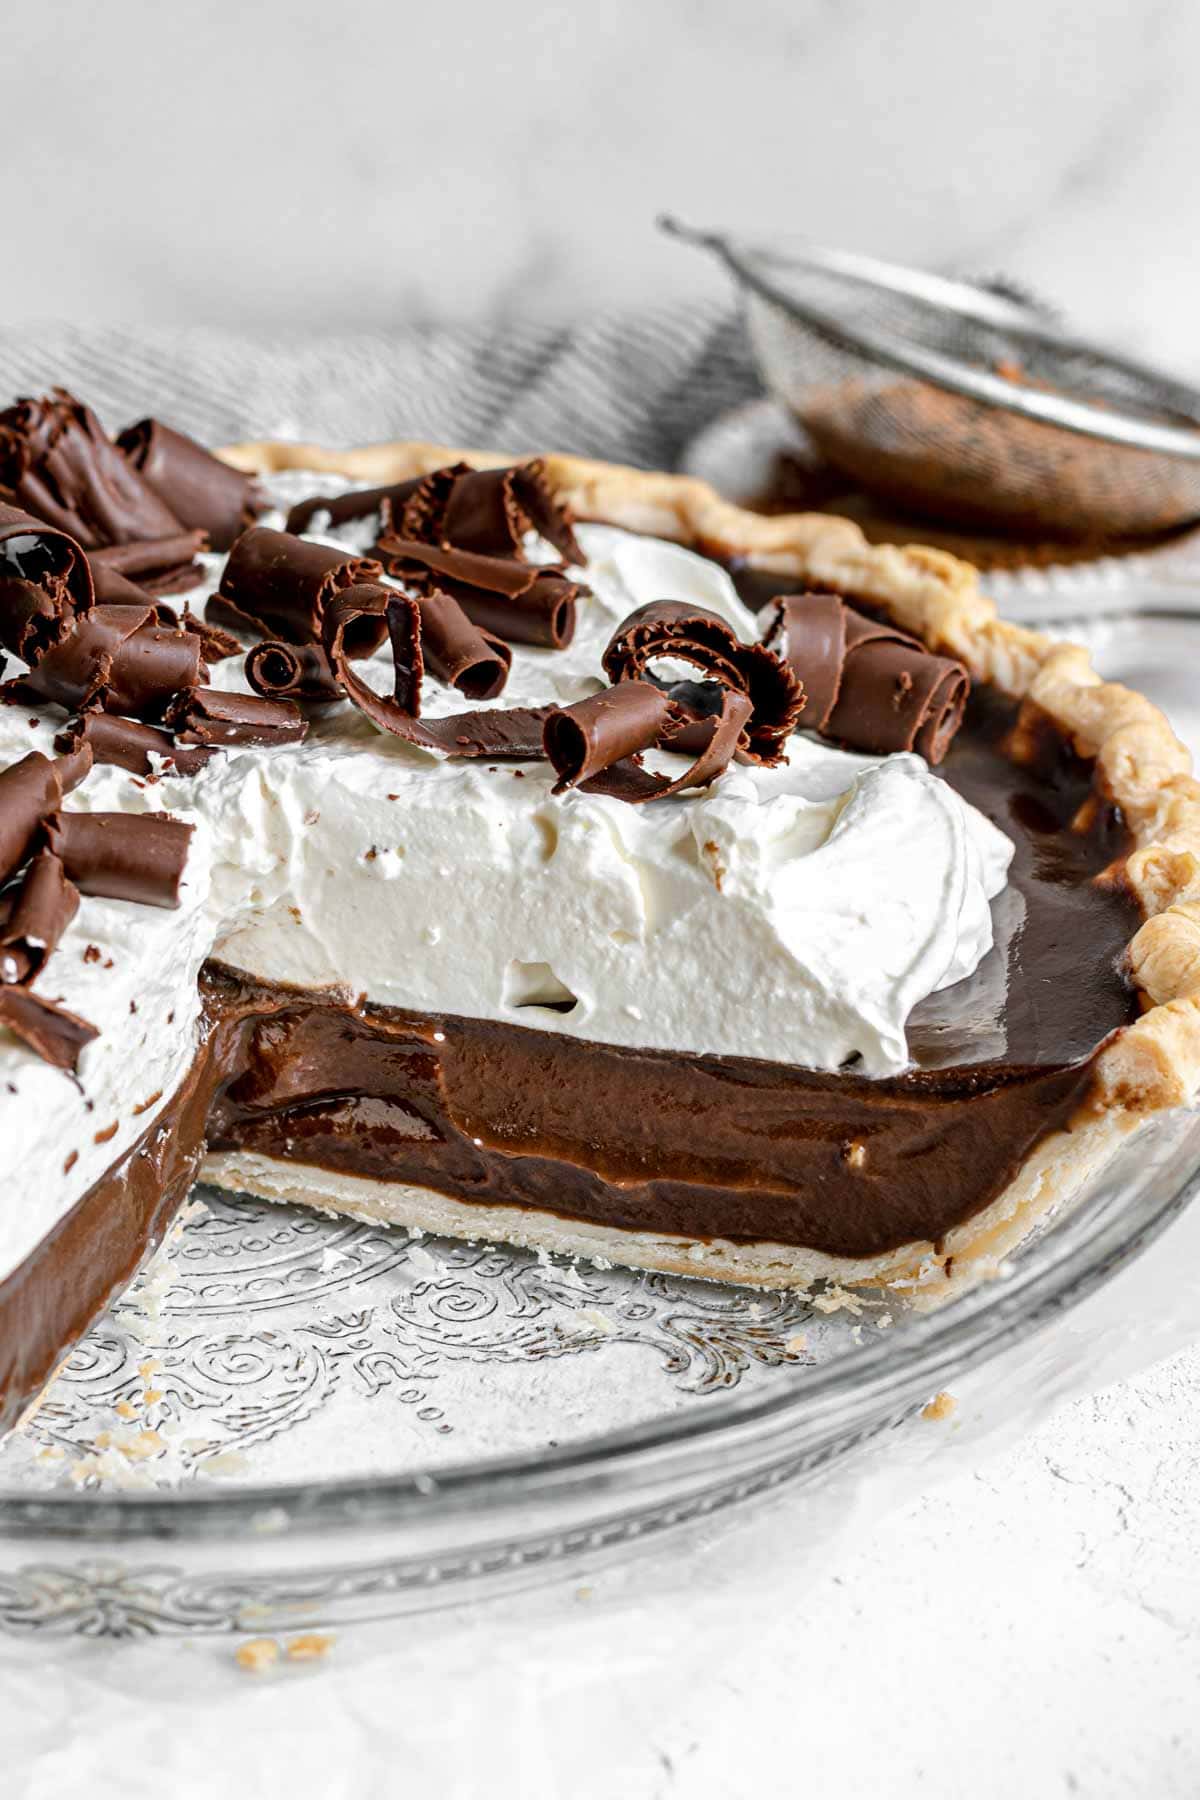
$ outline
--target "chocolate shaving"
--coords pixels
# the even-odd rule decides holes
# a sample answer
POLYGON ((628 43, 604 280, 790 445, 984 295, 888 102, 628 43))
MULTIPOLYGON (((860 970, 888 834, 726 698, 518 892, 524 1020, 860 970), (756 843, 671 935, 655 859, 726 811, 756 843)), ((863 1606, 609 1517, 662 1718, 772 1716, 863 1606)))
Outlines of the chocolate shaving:
POLYGON ((193 613, 186 607, 178 622, 181 629, 197 637, 201 642, 204 662, 211 666, 242 654, 243 646, 237 637, 193 613))
POLYGON ((0 485, 16 502, 48 524, 69 534, 86 550, 105 545, 174 537, 180 530, 180 522, 104 432, 92 411, 60 387, 44 398, 23 399, 0 414, 0 485))
POLYGON ((555 546, 565 563, 581 564, 584 560, 568 515, 548 486, 544 461, 538 460, 497 469, 475 470, 464 464, 436 471, 419 483, 400 505, 391 497, 390 512, 398 536, 506 558, 523 557, 523 536, 532 529, 555 546))
POLYGON ((183 592, 198 585, 204 578, 203 565, 195 561, 196 555, 208 547, 206 535, 202 530, 193 530, 146 541, 129 541, 92 550, 89 557, 95 577, 97 565, 102 565, 134 582, 152 596, 183 592))
POLYGON ((100 603, 129 606, 134 605, 149 606, 153 604, 152 597, 146 589, 136 584, 120 571, 98 560, 94 551, 88 558, 96 599, 100 603))
POLYGON ((74 751, 86 744, 91 751, 95 764, 120 767, 140 776, 158 773, 158 767, 151 757, 163 758, 170 771, 181 776, 194 775, 216 754, 212 749, 177 745, 170 733, 151 725, 101 712, 94 712, 72 720, 55 739, 55 747, 63 751, 74 751))
POLYGON ((66 878, 62 863, 50 851, 43 850, 35 856, 26 869, 9 918, 0 932, 0 983, 24 983, 36 976, 55 949, 63 933, 74 917, 79 905, 79 892, 66 878))
POLYGON ((269 747, 301 742, 306 734, 308 724, 292 700, 265 698, 200 687, 179 695, 167 714, 167 723, 175 732, 180 743, 230 747, 248 746, 269 747))
POLYGON ((92 575, 82 549, 67 533, 46 525, 21 509, 0 502, 0 644, 29 663, 66 633, 74 619, 92 606, 94 597, 92 575))
POLYGON ((63 800, 84 778, 92 766, 92 753, 85 744, 69 755, 55 760, 33 750, 18 762, 0 771, 0 881, 5 880, 31 855, 42 821, 61 806, 63 800))
POLYGON ((712 715, 712 725, 691 764, 676 779, 644 769, 638 752, 656 742, 660 749, 679 750, 689 721, 657 684, 632 679, 552 714, 546 725, 545 748, 560 777, 555 793, 577 785, 582 791, 613 797, 630 804, 642 804, 710 783, 725 771, 734 756, 753 709, 749 696, 731 687, 722 688, 719 710, 712 715), (622 700, 625 690, 642 690, 633 701, 622 700), (660 707, 652 708, 644 693, 657 694, 660 707))
MULTIPOLYGON (((321 642, 324 611, 336 593, 348 587, 376 581, 383 572, 378 562, 270 529, 256 526, 239 537, 225 566, 217 596, 209 603, 208 616, 254 635, 278 637, 289 643, 321 642)), ((387 639, 382 610, 374 620, 365 614, 358 623, 348 646, 349 654, 356 657, 371 655, 387 639)))
POLYGON ((160 718, 178 690, 199 684, 206 676, 201 639, 189 632, 156 624, 155 608, 99 605, 77 620, 71 635, 47 651, 20 680, 5 688, 6 696, 35 704, 48 700, 72 712, 98 709, 150 719, 160 718))
POLYGON ((571 643, 576 625, 576 600, 589 590, 566 577, 561 568, 535 565, 453 548, 440 547, 397 536, 387 528, 377 547, 390 573, 422 593, 436 589, 451 595, 474 623, 501 640, 563 650, 571 643))
POLYGON ((388 588, 369 585, 351 588, 338 595, 326 610, 324 647, 331 667, 350 701, 381 730, 416 745, 454 757, 543 760, 543 726, 555 708, 484 709, 423 721, 419 717, 424 668, 421 606, 417 600, 388 588), (352 670, 345 642, 360 617, 379 617, 382 608, 393 651, 394 689, 392 697, 376 694, 352 670))
POLYGON ((920 640, 891 626, 865 617, 835 595, 815 593, 777 598, 768 607, 764 641, 776 648, 803 681, 808 699, 802 724, 851 748, 880 754, 913 750, 934 765, 943 759, 961 723, 970 689, 969 673, 959 661, 930 652, 920 640))
POLYGON ((476 702, 494 698, 505 688, 513 656, 509 645, 471 620, 455 597, 436 589, 418 596, 417 603, 420 613, 422 650, 426 666, 440 680, 476 702))
POLYGON ((657 744, 671 715, 671 704, 665 691, 650 683, 631 679, 555 712, 547 719, 543 736, 546 753, 560 778, 553 791, 559 794, 619 762, 657 744))
POLYGON ((273 699, 291 699, 301 703, 320 704, 341 699, 342 690, 320 645, 312 644, 292 645, 279 640, 267 640, 256 645, 247 653, 244 667, 247 680, 257 695, 273 699))
POLYGON ((398 517, 406 503, 422 486, 429 477, 418 477, 403 482, 366 489, 354 489, 337 496, 315 496, 297 503, 288 513, 286 523, 287 533, 299 535, 307 532, 318 512, 328 513, 328 526, 321 528, 332 531, 340 526, 381 512, 385 501, 389 502, 394 517, 398 517))
POLYGON ((115 442, 149 486, 185 526, 205 532, 214 550, 227 551, 238 537, 270 503, 254 478, 224 463, 191 438, 153 418, 145 418, 120 431, 115 442))
POLYGON ((100 1035, 95 1027, 56 1004, 41 998, 23 986, 0 985, 0 1026, 6 1027, 47 1063, 65 1070, 77 1071, 79 1058, 84 1047, 100 1035))
POLYGON ((239 652, 245 648, 240 639, 263 637, 264 627, 255 619, 218 593, 209 596, 205 609, 205 625, 221 632, 223 638, 228 638, 236 634, 239 642, 239 652))
POLYGON ((45 833, 49 849, 60 859, 67 875, 84 894, 125 900, 165 908, 176 908, 194 827, 163 814, 55 812, 46 820, 45 833))
MULTIPOLYGON (((683 660, 700 669, 706 678, 747 697, 751 707, 737 751, 745 760, 768 765, 779 762, 804 705, 804 689, 796 673, 764 643, 744 644, 720 615, 680 602, 666 600, 648 603, 629 616, 615 632, 602 657, 604 669, 614 683, 632 678, 656 680, 651 665, 662 659, 683 660)), ((695 750, 718 733, 728 715, 726 707, 707 716, 690 704, 693 683, 656 682, 673 695, 686 715, 680 747, 695 750)))

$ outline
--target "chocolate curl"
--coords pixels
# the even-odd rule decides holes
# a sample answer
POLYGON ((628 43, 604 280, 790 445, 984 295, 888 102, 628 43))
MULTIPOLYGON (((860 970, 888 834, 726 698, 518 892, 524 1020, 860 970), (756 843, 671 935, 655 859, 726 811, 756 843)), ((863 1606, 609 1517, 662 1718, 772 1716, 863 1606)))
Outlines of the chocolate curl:
POLYGON ((390 573, 424 593, 436 588, 451 595, 475 624, 502 640, 564 650, 571 642, 576 626, 576 599, 589 591, 563 574, 562 570, 423 543, 397 536, 388 528, 377 547, 390 573))
POLYGON ((0 983, 24 983, 33 978, 43 967, 78 910, 80 896, 77 890, 66 878, 62 863, 48 851, 44 850, 36 855, 27 867, 11 913, 0 934, 0 983))
POLYGON ((104 604, 147 607, 153 604, 152 598, 147 590, 139 586, 118 570, 100 561, 94 551, 88 558, 97 602, 104 604))
POLYGON ((338 596, 326 611, 324 646, 330 664, 348 699, 381 730, 413 744, 454 757, 543 760, 543 726, 553 707, 471 711, 427 721, 419 720, 424 661, 422 650, 422 616, 419 601, 391 589, 368 586, 350 588, 338 596), (382 603, 392 647, 395 689, 391 697, 376 694, 351 668, 345 641, 360 616, 376 617, 382 603))
MULTIPOLYGON (((579 746, 579 735, 557 724, 554 715, 547 723, 546 750, 562 777, 554 792, 576 784, 585 792, 604 795, 635 805, 666 798, 690 788, 708 785, 726 770, 738 747, 752 710, 748 696, 731 688, 722 688, 720 706, 692 764, 674 779, 641 768, 639 756, 628 756, 597 768, 597 773, 571 776, 573 753, 579 746)), ((653 683, 621 682, 604 694, 562 709, 586 740, 590 733, 595 756, 606 756, 620 729, 631 737, 649 725, 649 708, 640 699, 627 715, 620 713, 609 742, 596 745, 595 714, 582 711, 613 695, 613 700, 627 688, 646 687, 660 694, 668 709, 657 739, 659 749, 682 750, 690 721, 653 683)))
POLYGON ((287 516, 286 532, 297 535, 307 532, 318 512, 328 514, 328 530, 335 531, 337 527, 381 512, 385 501, 389 503, 393 517, 398 518, 410 498, 420 490, 429 477, 419 477, 399 483, 367 489, 355 489, 336 496, 315 496, 293 505, 287 516))
POLYGON ((0 985, 0 1027, 6 1027, 48 1064, 77 1073, 80 1052, 100 1034, 95 1027, 56 1004, 41 998, 23 986, 0 985))
POLYGON ((150 719, 160 718, 178 690, 203 682, 206 672, 200 639, 188 632, 156 625, 154 608, 100 605, 78 620, 71 635, 45 653, 22 679, 5 690, 26 703, 48 701, 75 712, 100 707, 108 711, 150 719))
POLYGON ((152 596, 183 592, 198 585, 203 579, 204 569, 194 558, 207 547, 206 534, 200 530, 193 530, 154 540, 126 542, 93 550, 89 557, 95 577, 97 565, 102 565, 133 582, 152 596))
POLYGON ((270 699, 290 699, 301 703, 320 704, 340 699, 343 692, 320 645, 314 644, 291 645, 278 640, 267 640, 253 647, 246 655, 244 667, 247 680, 257 695, 270 699))
MULTIPOLYGON (((208 615, 239 630, 280 638, 289 643, 321 642, 323 613, 335 594, 351 586, 375 582, 383 571, 378 562, 270 529, 256 526, 239 537, 225 566, 217 596, 209 604, 208 615)), ((361 616, 348 643, 348 653, 356 658, 371 655, 387 638, 381 607, 377 617, 361 616)))
POLYGON ((555 712, 547 719, 543 735, 546 754, 560 777, 553 790, 556 794, 587 782, 589 778, 628 757, 633 757, 658 742, 671 715, 671 704, 664 690, 650 683, 631 679, 555 712))
POLYGON ((105 545, 174 537, 181 524, 104 432, 92 411, 60 387, 44 398, 20 400, 0 415, 0 486, 37 517, 74 538, 86 550, 105 545))
POLYGON ((292 700, 270 699, 200 687, 179 695, 167 714, 167 722, 175 732, 179 743, 226 747, 273 747, 301 742, 307 733, 307 723, 292 700))
POLYGON ((82 549, 68 534, 47 525, 24 511, 0 501, 0 644, 29 663, 66 633, 75 618, 92 608, 94 596, 92 575, 82 549))
POLYGON ((192 613, 185 604, 184 611, 178 622, 181 629, 197 637, 201 641, 203 661, 211 666, 243 653, 243 647, 238 638, 192 613))
POLYGON ((455 598, 436 589, 417 598, 420 615, 422 652, 427 666, 437 679, 475 701, 495 698, 506 686, 513 654, 508 644, 472 621, 455 598))
POLYGON ((808 699, 803 724, 849 747, 879 754, 914 750, 934 766, 943 759, 962 721, 971 681, 961 662, 931 653, 921 641, 885 623, 870 620, 833 594, 782 596, 769 606, 764 641, 778 649, 792 669, 803 677, 808 699))
POLYGON ((92 754, 88 746, 80 746, 69 755, 55 760, 35 751, 0 772, 0 881, 6 880, 28 857, 33 849, 42 821, 61 806, 63 800, 84 778, 92 766, 92 754))
POLYGON ((254 479, 219 460, 196 441, 153 418, 145 418, 120 431, 115 442, 149 486, 185 526, 205 533, 216 551, 226 551, 268 505, 267 497, 254 479))
POLYGON ((390 510, 398 536, 506 558, 523 557, 523 536, 531 529, 554 545, 565 562, 578 565, 584 561, 568 515, 548 486, 544 462, 540 459, 510 467, 477 471, 464 464, 436 472, 417 485, 400 508, 393 498, 390 510))
POLYGON ((472 473, 470 464, 460 463, 431 471, 414 482, 404 484, 405 493, 389 496, 380 506, 383 528, 393 528, 398 536, 430 544, 444 543, 443 521, 452 492, 459 479, 472 473))
POLYGON ((216 754, 212 749, 178 746, 169 732, 150 725, 101 712, 91 713, 71 721, 55 740, 55 747, 64 752, 76 751, 85 745, 90 749, 95 764, 121 767, 141 777, 158 773, 158 766, 151 757, 164 758, 170 771, 183 777, 197 773, 216 754))
MULTIPOLYGON (((611 681, 653 678, 652 664, 662 659, 683 660, 700 669, 705 677, 747 697, 751 707, 738 753, 747 761, 769 765, 779 762, 805 703, 804 689, 795 671, 763 644, 743 644, 727 621, 708 610, 673 601, 655 601, 636 610, 618 628, 603 653, 602 664, 611 681)), ((692 683, 685 683, 679 697, 690 731, 679 747, 698 748, 701 736, 720 728, 707 725, 703 717, 689 702, 692 683)))
POLYGON ((194 827, 163 814, 130 814, 117 812, 75 813, 56 812, 45 823, 47 846, 61 861, 67 875, 84 894, 119 899, 170 909, 179 905, 179 893, 194 827))

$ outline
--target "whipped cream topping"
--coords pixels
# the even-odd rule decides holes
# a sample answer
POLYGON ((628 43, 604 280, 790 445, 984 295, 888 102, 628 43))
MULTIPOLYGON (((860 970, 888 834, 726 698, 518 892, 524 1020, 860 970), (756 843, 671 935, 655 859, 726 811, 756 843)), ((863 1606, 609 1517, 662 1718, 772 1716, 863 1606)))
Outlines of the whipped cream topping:
MULTIPOLYGON (((70 809, 167 811, 197 826, 179 913, 87 898, 37 986, 101 1028, 81 1059, 79 1087, 0 1031, 0 1134, 8 1167, 0 1219, 0 1274, 12 1267, 167 1105, 195 1053, 198 966, 209 953, 262 980, 335 987, 380 1004, 500 1020, 614 1044, 758 1058, 830 1070, 855 1057, 858 1072, 884 1076, 906 1067, 906 1018, 920 999, 972 973, 994 941, 989 900, 1004 888, 1012 844, 915 756, 862 757, 798 734, 783 765, 769 770, 735 765, 710 788, 639 808, 578 791, 555 797, 550 766, 454 761, 380 734, 348 705, 316 718, 302 747, 224 753, 191 780, 169 776, 149 786, 121 769, 98 768, 67 802, 70 809)), ((517 646, 500 706, 570 702, 601 689, 600 655, 616 625, 648 599, 676 598, 719 612, 746 639, 758 632, 724 570, 688 551, 602 526, 579 527, 589 588, 572 646, 559 652, 517 646)), ((35 748, 49 752, 62 715, 0 707, 0 764, 35 748)), ((280 505, 343 486, 327 476, 283 475, 271 484, 280 505)), ((427 681, 423 703, 429 717, 462 709, 461 696, 427 681)), ((214 667, 212 685, 245 689, 240 657, 214 667)), ((390 661, 385 651, 364 667, 373 686, 390 690, 390 661)), ((359 546, 366 535, 358 521, 327 540, 359 546)), ((208 557, 208 594, 215 589, 224 558, 208 557)))

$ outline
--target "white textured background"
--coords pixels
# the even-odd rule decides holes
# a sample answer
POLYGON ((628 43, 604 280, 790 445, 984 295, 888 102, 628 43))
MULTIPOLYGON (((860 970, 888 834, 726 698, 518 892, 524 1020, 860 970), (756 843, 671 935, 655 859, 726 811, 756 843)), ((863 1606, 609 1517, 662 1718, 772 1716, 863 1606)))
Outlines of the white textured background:
POLYGON ((4 216, 0 325, 55 315, 81 321, 385 326, 419 313, 473 315, 499 306, 560 312, 720 286, 694 253, 656 240, 651 219, 664 206, 700 220, 789 228, 924 263, 1022 274, 1101 329, 1155 345, 1165 359, 1199 371, 1195 181, 1200 158, 1200 8, 1191 0, 928 0, 913 6, 890 0, 458 0, 452 5, 406 0, 220 0, 165 7, 160 0, 38 0, 8 29, 0 73, 4 216))

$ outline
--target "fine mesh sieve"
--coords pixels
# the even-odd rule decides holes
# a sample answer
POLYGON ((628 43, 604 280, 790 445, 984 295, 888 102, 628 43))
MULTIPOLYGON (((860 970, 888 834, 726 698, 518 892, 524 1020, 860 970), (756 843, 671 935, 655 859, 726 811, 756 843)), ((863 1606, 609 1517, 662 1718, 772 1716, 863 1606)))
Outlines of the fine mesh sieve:
POLYGON ((1200 393, 1138 362, 1086 343, 1016 293, 915 271, 855 254, 809 246, 768 251, 719 232, 700 232, 664 217, 663 230, 717 254, 746 291, 750 335, 768 386, 793 409, 825 459, 869 492, 934 517, 1046 537, 1098 540, 1162 533, 1200 518, 1200 393))

